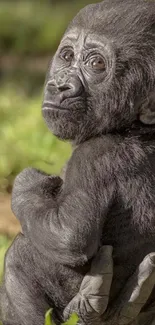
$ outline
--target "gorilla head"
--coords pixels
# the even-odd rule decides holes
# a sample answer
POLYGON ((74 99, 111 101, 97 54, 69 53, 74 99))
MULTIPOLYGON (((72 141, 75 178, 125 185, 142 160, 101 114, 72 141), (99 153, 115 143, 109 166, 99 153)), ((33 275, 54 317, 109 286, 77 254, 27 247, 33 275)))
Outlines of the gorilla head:
POLYGON ((154 93, 155 89, 155 4, 153 1, 137 0, 120 1, 114 0, 110 1, 106 0, 101 3, 90 5, 81 10, 69 26, 50 65, 45 86, 45 93, 43 105, 43 114, 48 126, 54 134, 62 139, 67 139, 78 143, 82 142, 91 137, 99 135, 103 133, 118 131, 129 127, 138 120, 146 124, 151 124, 155 123, 155 97, 154 93))

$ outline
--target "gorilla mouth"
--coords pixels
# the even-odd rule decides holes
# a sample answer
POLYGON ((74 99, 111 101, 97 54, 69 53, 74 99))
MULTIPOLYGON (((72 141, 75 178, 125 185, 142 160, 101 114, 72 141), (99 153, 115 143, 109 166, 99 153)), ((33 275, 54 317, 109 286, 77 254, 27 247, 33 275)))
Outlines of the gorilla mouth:
POLYGON ((57 110, 68 111, 69 109, 65 107, 58 105, 57 105, 53 102, 45 101, 42 107, 44 111, 45 110, 57 110))

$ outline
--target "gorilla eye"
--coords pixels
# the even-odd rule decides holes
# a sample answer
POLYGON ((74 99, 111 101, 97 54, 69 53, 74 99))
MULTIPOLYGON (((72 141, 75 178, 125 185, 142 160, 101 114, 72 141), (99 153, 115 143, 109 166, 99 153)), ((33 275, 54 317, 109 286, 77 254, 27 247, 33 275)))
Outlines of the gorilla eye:
POLYGON ((95 56, 97 57, 90 59, 87 63, 87 65, 92 66, 90 67, 94 69, 92 70, 100 71, 101 71, 101 72, 105 70, 106 66, 105 68, 105 64, 104 59, 99 56, 95 56))
POLYGON ((60 55, 66 62, 72 62, 73 58, 74 58, 74 54, 73 50, 69 49, 63 51, 62 52, 60 55))

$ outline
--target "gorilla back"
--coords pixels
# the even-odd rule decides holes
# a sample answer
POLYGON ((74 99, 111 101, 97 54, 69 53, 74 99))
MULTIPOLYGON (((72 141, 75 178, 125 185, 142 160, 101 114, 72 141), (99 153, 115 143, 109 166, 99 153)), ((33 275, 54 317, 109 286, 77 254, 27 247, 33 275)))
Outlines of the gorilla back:
MULTIPOLYGON (((50 176, 35 169, 29 168, 20 173, 15 180, 12 196, 12 209, 22 226, 23 232, 14 242, 6 257, 5 271, 3 313, 4 325, 29 324, 43 324, 44 312, 49 306, 54 307, 57 324, 62 320, 62 311, 70 300, 78 291, 82 278, 89 268, 91 260, 103 244, 111 244, 114 248, 114 279, 111 292, 110 304, 147 253, 155 251, 155 2, 140 0, 124 1, 115 0, 106 1, 88 6, 78 14, 68 28, 49 67, 45 87, 43 106, 43 116, 50 130, 59 138, 70 140, 75 148, 68 163, 64 178, 50 176), (15 305, 18 300, 18 309, 15 305), (9 303, 11 308, 7 310, 9 303)), ((155 299, 154 293, 151 299, 155 299)))

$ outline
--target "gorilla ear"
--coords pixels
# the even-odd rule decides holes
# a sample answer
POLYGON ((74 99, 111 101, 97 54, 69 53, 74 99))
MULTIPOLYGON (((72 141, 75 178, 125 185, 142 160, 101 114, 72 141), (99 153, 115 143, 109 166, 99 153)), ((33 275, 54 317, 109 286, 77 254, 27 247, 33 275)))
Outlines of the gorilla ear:
POLYGON ((155 92, 153 93, 151 93, 151 94, 142 105, 140 108, 139 119, 142 123, 149 125, 155 124, 155 92))

